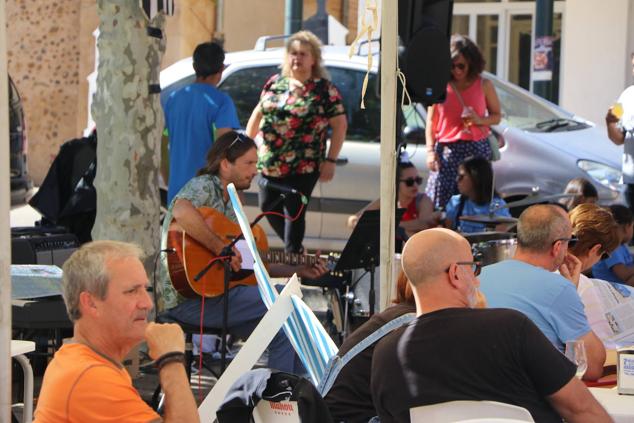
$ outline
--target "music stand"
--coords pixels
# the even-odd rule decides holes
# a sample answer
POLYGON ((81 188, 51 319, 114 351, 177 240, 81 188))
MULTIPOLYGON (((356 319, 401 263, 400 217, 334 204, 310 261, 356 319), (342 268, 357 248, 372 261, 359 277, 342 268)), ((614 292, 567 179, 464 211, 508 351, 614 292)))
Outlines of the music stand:
MULTIPOLYGON (((374 315, 375 297, 375 291, 374 287, 375 277, 375 269, 378 265, 380 261, 380 210, 366 210, 361 216, 344 248, 340 258, 337 263, 334 271, 341 271, 362 268, 370 273, 370 284, 369 299, 370 315, 374 315)), ((396 210, 395 229, 398 225, 405 211, 404 207, 396 210)))

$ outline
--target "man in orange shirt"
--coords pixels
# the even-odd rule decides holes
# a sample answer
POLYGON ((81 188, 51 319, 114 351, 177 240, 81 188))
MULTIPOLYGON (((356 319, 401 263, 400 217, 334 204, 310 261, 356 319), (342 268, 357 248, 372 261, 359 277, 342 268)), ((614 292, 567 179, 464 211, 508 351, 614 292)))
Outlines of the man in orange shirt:
POLYGON ((147 322, 147 316, 152 307, 152 301, 147 292, 148 278, 141 261, 142 251, 136 245, 115 241, 96 241, 84 245, 70 257, 63 267, 63 294, 69 317, 74 323, 74 341, 61 347, 47 368, 35 414, 35 423, 72 422, 199 422, 197 407, 188 382, 184 366, 184 336, 179 326, 173 324, 161 325, 147 322), (163 419, 146 404, 132 385, 130 377, 121 363, 130 350, 143 340, 147 341, 150 357, 155 360, 165 397, 165 415, 163 419))

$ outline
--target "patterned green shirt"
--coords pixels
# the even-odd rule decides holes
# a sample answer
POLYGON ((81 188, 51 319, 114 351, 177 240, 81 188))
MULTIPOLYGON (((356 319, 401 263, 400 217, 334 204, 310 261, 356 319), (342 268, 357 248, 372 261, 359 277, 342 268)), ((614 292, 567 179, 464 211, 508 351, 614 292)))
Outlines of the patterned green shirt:
MULTIPOLYGON (((223 197, 224 189, 218 176, 212 175, 203 175, 192 178, 177 194, 171 202, 163 223, 161 241, 161 249, 167 248, 167 239, 168 229, 173 217, 173 208, 177 199, 185 199, 190 201, 194 207, 210 207, 215 209, 222 213, 233 222, 238 222, 230 201, 225 202, 223 197)), ((167 254, 163 253, 161 259, 161 263, 159 275, 160 279, 157 296, 158 300, 157 308, 159 312, 167 310, 175 307, 187 299, 177 293, 171 283, 167 266, 167 254)))
POLYGON ((289 77, 275 75, 267 81, 262 91, 259 104, 262 114, 260 129, 263 142, 259 149, 258 169, 265 175, 273 177, 283 177, 299 174, 308 174, 318 171, 320 163, 325 154, 326 140, 326 132, 331 118, 344 113, 341 95, 335 86, 327 79, 309 79, 302 87, 291 90, 289 77))

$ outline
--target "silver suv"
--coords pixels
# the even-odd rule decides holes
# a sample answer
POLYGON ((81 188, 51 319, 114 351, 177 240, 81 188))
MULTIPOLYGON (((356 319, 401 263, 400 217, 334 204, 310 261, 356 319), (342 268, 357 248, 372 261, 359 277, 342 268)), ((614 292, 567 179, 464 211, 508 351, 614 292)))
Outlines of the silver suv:
MULTIPOLYGON (((501 149, 502 159, 494 163, 497 190, 508 202, 528 196, 537 186, 542 194, 560 193, 571 178, 584 177, 590 179, 598 189, 601 202, 608 203, 623 200, 620 169, 621 149, 610 142, 603 129, 565 110, 491 74, 485 74, 494 84, 501 101, 503 116, 502 123, 493 128, 496 135, 504 140, 505 146, 501 149)), ((323 50, 323 58, 332 80, 342 93, 348 119, 348 133, 342 149, 334 180, 328 183, 317 183, 308 209, 305 246, 310 249, 319 248, 326 251, 341 251, 350 234, 346 224, 348 215, 353 214, 379 195, 380 155, 380 103, 376 83, 376 68, 372 71, 365 100, 366 110, 360 109, 360 93, 367 66, 367 56, 359 55, 348 58, 347 48, 326 46, 323 50)), ((230 53, 226 57, 227 66, 219 87, 233 98, 243 128, 259 99, 261 88, 270 76, 278 72, 283 56, 283 48, 264 49, 264 43, 258 42, 254 50, 230 53)), ((425 111, 421 105, 403 107, 408 144, 406 151, 423 176, 427 175, 424 141, 425 111)), ((161 71, 162 101, 175 90, 194 81, 191 58, 186 58, 161 71)), ((259 211, 257 204, 257 186, 255 182, 245 196, 247 213, 253 218, 259 211)), ((271 246, 279 248, 283 244, 264 222, 271 246)))

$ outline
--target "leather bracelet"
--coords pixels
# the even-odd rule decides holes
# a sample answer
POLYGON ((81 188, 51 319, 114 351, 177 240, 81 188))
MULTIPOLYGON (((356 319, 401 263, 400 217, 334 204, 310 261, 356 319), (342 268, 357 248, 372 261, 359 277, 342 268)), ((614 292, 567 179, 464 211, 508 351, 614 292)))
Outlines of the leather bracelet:
POLYGON ((335 164, 337 163, 337 160, 336 159, 328 158, 323 159, 327 162, 329 162, 335 164))
POLYGON ((185 365, 185 356, 184 352, 177 351, 173 351, 164 354, 154 361, 154 366, 160 370, 167 364, 174 362, 179 362, 185 365))

